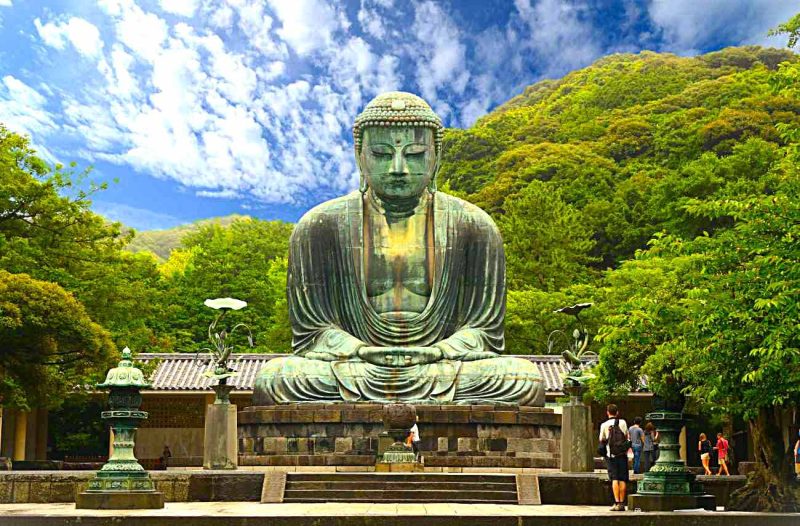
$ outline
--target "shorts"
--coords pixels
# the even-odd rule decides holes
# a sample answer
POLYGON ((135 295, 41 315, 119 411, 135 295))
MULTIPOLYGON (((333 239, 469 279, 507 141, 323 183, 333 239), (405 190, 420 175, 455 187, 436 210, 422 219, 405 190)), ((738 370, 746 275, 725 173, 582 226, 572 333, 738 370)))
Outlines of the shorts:
POLYGON ((727 457, 727 453, 725 452, 719 452, 718 455, 718 460, 719 462, 726 461, 727 457))
POLYGON ((615 457, 607 457, 606 460, 608 471, 609 480, 623 481, 627 482, 629 479, 628 460, 627 455, 622 455, 615 457))
POLYGON ((708 453, 702 453, 700 456, 700 457, 702 460, 706 460, 710 458, 710 454, 708 453))

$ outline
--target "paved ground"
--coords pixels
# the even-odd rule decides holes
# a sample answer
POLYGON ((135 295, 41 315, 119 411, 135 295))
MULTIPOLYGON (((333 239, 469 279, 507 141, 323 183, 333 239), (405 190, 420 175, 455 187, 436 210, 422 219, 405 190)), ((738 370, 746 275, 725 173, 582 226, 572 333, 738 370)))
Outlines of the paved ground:
POLYGON ((619 515, 619 513, 610 512, 607 507, 546 505, 536 506, 500 505, 496 504, 414 503, 323 503, 303 504, 299 503, 265 504, 246 502, 194 502, 190 503, 166 503, 164 510, 133 510, 124 512, 105 510, 76 510, 73 503, 57 504, 0 504, 0 516, 26 515, 113 516, 123 515, 138 516, 212 516, 216 515, 237 516, 378 516, 465 515, 517 516, 564 515, 619 515))
POLYGON ((538 506, 433 503, 429 504, 348 503, 290 504, 267 504, 236 502, 195 502, 191 503, 167 503, 165 509, 125 511, 76 510, 73 504, 0 504, 0 526, 267 526, 518 526, 800 526, 800 514, 761 514, 697 511, 664 513, 610 512, 607 507, 546 505, 538 506))
MULTIPOLYGON (((166 503, 163 510, 78 510, 73 503, 39 504, 0 504, 0 517, 33 515, 50 516, 133 516, 192 517, 215 516, 243 517, 266 516, 277 517, 320 516, 488 516, 509 517, 528 516, 629 516, 640 513, 628 513, 611 512, 608 507, 563 505, 551 505, 529 506, 493 504, 424 503, 308 503, 263 504, 252 502, 191 502, 187 503, 166 503)), ((685 511, 669 513, 682 516, 698 516, 721 515, 730 517, 748 515, 757 516, 761 514, 751 514, 724 512, 720 508, 718 512, 696 511, 685 511)), ((800 514, 795 514, 796 519, 800 525, 800 514)))

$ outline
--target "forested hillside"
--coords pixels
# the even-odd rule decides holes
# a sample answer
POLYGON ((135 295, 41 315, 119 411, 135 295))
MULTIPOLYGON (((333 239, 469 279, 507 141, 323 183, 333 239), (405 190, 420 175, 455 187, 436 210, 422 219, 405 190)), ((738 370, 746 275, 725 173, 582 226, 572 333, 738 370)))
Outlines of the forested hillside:
POLYGON ((475 203, 492 213, 503 231, 507 252, 510 288, 507 327, 509 352, 543 352, 548 332, 565 321, 551 314, 552 309, 572 300, 599 299, 598 292, 579 285, 601 285, 604 269, 615 268, 645 248, 654 236, 665 232, 688 240, 732 225, 730 216, 708 218, 686 208, 694 199, 709 200, 774 193, 780 174, 776 165, 787 153, 787 143, 778 130, 781 125, 796 127, 800 121, 800 99, 774 88, 779 77, 778 64, 785 61, 796 63, 797 56, 786 50, 746 47, 732 48, 692 58, 652 53, 608 56, 557 81, 547 80, 534 85, 466 130, 448 130, 440 186, 475 203))
POLYGON ((237 220, 249 219, 249 216, 234 214, 226 216, 202 220, 183 225, 161 230, 139 231, 125 248, 133 253, 145 251, 155 254, 160 262, 166 261, 173 250, 180 247, 183 238, 210 224, 216 224, 225 228, 237 220))

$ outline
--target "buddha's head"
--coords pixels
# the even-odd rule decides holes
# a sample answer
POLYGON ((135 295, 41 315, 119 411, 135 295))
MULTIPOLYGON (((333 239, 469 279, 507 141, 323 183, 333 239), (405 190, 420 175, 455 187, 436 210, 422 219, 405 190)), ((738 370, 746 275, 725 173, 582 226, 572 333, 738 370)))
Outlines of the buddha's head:
POLYGON ((388 92, 374 97, 356 119, 353 132, 357 161, 361 176, 360 190, 364 193, 369 187, 381 199, 405 199, 420 196, 427 189, 431 192, 435 192, 435 177, 439 164, 444 129, 439 118, 424 100, 413 94, 402 92, 388 92))

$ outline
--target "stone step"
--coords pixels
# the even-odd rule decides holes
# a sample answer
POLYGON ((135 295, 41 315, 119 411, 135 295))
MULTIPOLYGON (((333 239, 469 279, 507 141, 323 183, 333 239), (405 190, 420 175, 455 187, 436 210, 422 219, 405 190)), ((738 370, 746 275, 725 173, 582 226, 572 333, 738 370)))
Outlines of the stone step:
POLYGON ((516 491, 516 482, 503 483, 469 482, 427 482, 405 481, 376 481, 372 482, 358 481, 299 481, 287 480, 286 490, 381 490, 388 491, 411 490, 432 490, 469 491, 516 491))
MULTIPOLYGON (((423 499, 411 501, 417 503, 443 502, 465 504, 517 504, 516 496, 513 500, 492 500, 480 499, 474 500, 463 498, 453 498, 455 497, 444 500, 439 500, 423 499)), ((340 502, 365 503, 396 503, 402 501, 397 498, 388 498, 370 497, 361 499, 357 498, 343 500, 340 502)), ((307 499, 301 498, 296 498, 289 501, 284 500, 284 502, 299 503, 309 503, 332 502, 336 499, 323 499, 311 498, 307 499)))
POLYGON ((295 490, 287 488, 284 493, 284 502, 328 502, 332 501, 351 502, 361 501, 366 502, 459 502, 467 501, 474 502, 494 502, 517 503, 517 491, 465 490, 418 490, 402 489, 387 491, 380 489, 372 490, 368 489, 352 490, 295 490))
POLYGON ((474 474, 468 473, 380 473, 373 472, 355 473, 319 472, 315 473, 287 472, 288 481, 341 481, 345 482, 356 481, 370 482, 381 481, 437 482, 453 482, 516 483, 515 475, 503 474, 479 473, 474 474))

